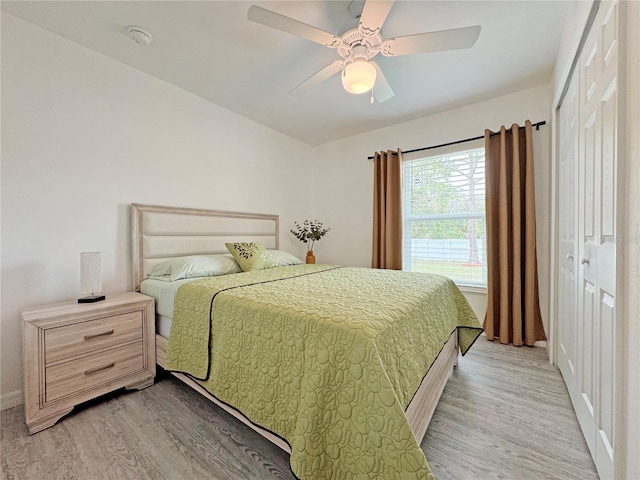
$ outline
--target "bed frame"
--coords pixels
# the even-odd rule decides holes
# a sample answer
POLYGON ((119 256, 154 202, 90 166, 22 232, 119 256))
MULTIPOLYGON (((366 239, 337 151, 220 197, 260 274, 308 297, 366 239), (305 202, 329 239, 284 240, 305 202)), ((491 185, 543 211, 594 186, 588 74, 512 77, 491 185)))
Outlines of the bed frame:
MULTIPOLYGON (((235 241, 259 241, 269 249, 277 249, 279 245, 279 217, 275 215, 243 213, 224 211, 131 204, 131 217, 133 284, 135 291, 139 291, 141 282, 155 265, 173 257, 189 255, 228 253, 224 242, 235 241)), ((457 335, 454 331, 422 382, 416 394, 407 408, 405 414, 417 440, 421 442, 427 430, 431 418, 453 368, 457 364, 458 352, 457 335)), ((218 400, 187 375, 171 372, 176 377, 285 451, 290 453, 290 447, 283 439, 255 425, 236 409, 218 400)), ((167 338, 156 333, 156 363, 164 368, 166 358, 167 338)))

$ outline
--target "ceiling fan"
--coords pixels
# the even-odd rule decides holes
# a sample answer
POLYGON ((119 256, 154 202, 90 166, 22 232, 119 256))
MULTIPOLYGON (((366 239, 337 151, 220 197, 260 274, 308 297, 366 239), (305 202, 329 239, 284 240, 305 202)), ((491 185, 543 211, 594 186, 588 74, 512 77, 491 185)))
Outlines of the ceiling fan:
POLYGON ((288 17, 255 5, 251 6, 248 11, 248 20, 296 35, 319 44, 336 49, 342 58, 331 63, 320 70, 288 93, 303 91, 318 85, 340 71, 343 85, 349 93, 360 94, 371 91, 371 104, 375 100, 383 102, 393 97, 394 93, 383 74, 379 65, 371 59, 380 53, 385 56, 393 56, 470 48, 475 44, 481 29, 480 25, 384 39, 380 34, 381 28, 393 4, 393 0, 366 0, 357 27, 338 36, 288 17))

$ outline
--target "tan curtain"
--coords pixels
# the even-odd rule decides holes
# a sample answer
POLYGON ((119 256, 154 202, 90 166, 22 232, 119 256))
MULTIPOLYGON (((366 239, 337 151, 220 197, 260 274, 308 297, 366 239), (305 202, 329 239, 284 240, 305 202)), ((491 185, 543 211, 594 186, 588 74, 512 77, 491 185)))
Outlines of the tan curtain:
POLYGON ((396 152, 390 151, 375 153, 374 158, 374 202, 372 268, 378 268, 402 270, 402 222, 401 199, 401 168, 402 154, 400 148, 396 152))
POLYGON ((498 134, 485 129, 487 253, 488 273, 487 311, 483 327, 489 340, 496 338, 503 344, 512 343, 517 346, 526 345, 533 346, 536 341, 546 339, 541 318, 539 302, 536 245, 536 233, 532 128, 528 120, 522 130, 516 123, 509 130, 502 126, 498 134))

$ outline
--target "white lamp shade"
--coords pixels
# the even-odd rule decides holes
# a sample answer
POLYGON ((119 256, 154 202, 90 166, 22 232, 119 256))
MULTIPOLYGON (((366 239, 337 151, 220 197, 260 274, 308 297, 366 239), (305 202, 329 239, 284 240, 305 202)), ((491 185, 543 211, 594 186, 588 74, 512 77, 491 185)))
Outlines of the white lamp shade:
POLYGON ((101 252, 81 252, 81 293, 90 293, 101 292, 102 288, 101 269, 101 252))
POLYGON ((343 86, 349 93, 358 94, 366 93, 372 89, 375 83, 376 77, 376 68, 366 60, 356 60, 345 67, 342 73, 342 82, 343 86))

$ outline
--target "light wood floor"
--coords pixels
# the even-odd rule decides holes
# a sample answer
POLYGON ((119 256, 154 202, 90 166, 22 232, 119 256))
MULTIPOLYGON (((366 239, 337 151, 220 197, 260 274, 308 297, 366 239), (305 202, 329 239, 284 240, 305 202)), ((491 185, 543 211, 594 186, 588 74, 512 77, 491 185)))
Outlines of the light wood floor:
MULTIPOLYGON (((22 406, 9 409, 1 413, 1 447, 2 479, 93 479, 241 480, 293 479, 286 454, 173 378, 167 376, 143 391, 119 392, 79 408, 55 426, 29 437, 23 422, 22 406)), ((494 479, 567 479, 586 480, 598 478, 571 408, 567 392, 557 369, 548 364, 546 352, 543 348, 519 348, 492 343, 481 338, 453 372, 422 445, 437 480, 494 479)))

